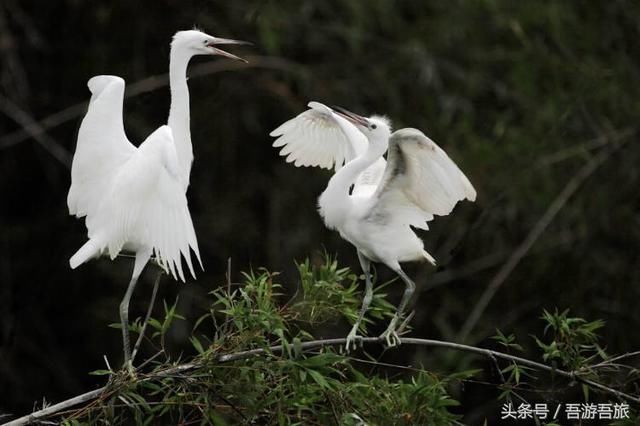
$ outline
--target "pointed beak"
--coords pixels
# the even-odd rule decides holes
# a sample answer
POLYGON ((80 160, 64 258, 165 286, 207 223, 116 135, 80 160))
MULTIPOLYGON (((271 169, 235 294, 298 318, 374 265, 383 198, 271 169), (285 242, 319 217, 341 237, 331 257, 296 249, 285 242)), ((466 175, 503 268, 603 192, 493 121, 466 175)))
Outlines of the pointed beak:
POLYGON ((216 47, 216 45, 251 45, 252 43, 244 41, 229 39, 214 37, 212 39, 207 45, 211 50, 211 54, 223 56, 231 59, 238 60, 248 63, 248 61, 244 59, 223 50, 216 47))
POLYGON ((368 119, 366 118, 351 112, 341 107, 337 106, 331 106, 331 108, 334 112, 343 117, 349 121, 357 126, 361 126, 367 128, 368 128, 370 124, 368 119))

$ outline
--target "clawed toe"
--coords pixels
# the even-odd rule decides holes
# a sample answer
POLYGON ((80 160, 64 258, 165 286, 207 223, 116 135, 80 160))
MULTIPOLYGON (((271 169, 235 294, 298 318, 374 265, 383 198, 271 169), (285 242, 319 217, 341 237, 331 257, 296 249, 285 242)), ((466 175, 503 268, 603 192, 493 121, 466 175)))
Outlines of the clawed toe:
POLYGON ((364 345, 363 344, 363 337, 353 332, 352 332, 347 336, 345 344, 345 352, 348 353, 352 350, 358 349, 357 348, 359 343, 360 346, 364 345))
POLYGON ((396 330, 392 329, 387 329, 384 333, 379 336, 380 339, 385 341, 387 347, 393 347, 398 346, 401 344, 401 340, 396 330))
POLYGON ((136 377, 136 369, 133 365, 131 360, 130 359, 124 363, 123 367, 123 371, 125 371, 128 376, 132 377, 136 377))

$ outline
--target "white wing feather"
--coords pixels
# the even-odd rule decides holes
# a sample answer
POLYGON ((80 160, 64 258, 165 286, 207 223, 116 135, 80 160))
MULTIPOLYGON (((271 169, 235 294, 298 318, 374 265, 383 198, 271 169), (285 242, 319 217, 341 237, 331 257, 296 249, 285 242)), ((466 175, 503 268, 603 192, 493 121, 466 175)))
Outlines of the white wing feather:
MULTIPOLYGON (((113 260, 125 245, 135 248, 141 246, 151 247, 159 262, 170 270, 174 276, 184 280, 181 257, 185 259, 192 276, 194 272, 189 249, 193 250, 202 268, 195 232, 188 209, 184 186, 180 183, 178 161, 171 130, 168 126, 162 126, 152 134, 136 149, 125 136, 122 117, 124 90, 124 80, 114 76, 96 76, 89 80, 88 85, 92 95, 87 113, 80 127, 72 168, 72 181, 67 200, 70 214, 80 217, 86 216, 86 223, 90 240, 94 246, 86 249, 92 252, 108 251, 113 260)), ((79 256, 84 261, 87 256, 79 256)))
POLYGON ((124 131, 122 113, 125 81, 117 76, 95 76, 87 83, 92 94, 88 110, 80 126, 77 145, 72 165, 72 181, 67 200, 70 214, 82 217, 95 212, 99 205, 101 196, 105 193, 119 168, 123 164, 136 152, 136 148, 129 142, 124 131))
POLYGON ((295 166, 317 166, 323 168, 338 170, 342 165, 365 152, 368 143, 365 136, 352 124, 335 113, 329 108, 317 102, 309 102, 309 109, 284 123, 269 134, 277 139, 273 142, 273 147, 282 147, 279 154, 286 157, 286 162, 293 162, 295 166))
POLYGON ((426 222, 432 220, 434 215, 448 215, 459 201, 466 199, 475 202, 476 192, 467 178, 440 147, 418 130, 414 129, 401 129, 392 135, 389 142, 388 163, 381 182, 375 194, 376 200, 372 208, 372 215, 383 216, 402 223, 424 229, 428 229, 426 222))
POLYGON ((87 228, 94 231, 97 241, 103 241, 112 259, 120 252, 125 245, 152 247, 159 263, 168 268, 174 277, 178 277, 184 281, 181 257, 186 261, 191 275, 195 275, 190 253, 191 247, 202 268, 196 236, 191 219, 183 186, 180 182, 178 162, 171 131, 168 126, 162 126, 144 141, 137 151, 118 171, 97 212, 87 218, 87 228))

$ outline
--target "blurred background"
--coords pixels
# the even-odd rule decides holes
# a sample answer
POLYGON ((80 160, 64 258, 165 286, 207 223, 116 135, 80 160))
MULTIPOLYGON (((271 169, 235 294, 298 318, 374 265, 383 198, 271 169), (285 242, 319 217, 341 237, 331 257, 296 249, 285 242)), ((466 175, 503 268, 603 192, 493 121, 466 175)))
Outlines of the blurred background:
MULTIPOLYGON (((396 128, 416 126, 444 148, 478 189, 477 203, 460 203, 451 216, 436 219, 422 237, 440 266, 407 265, 406 270, 418 284, 412 335, 491 347, 496 328, 519 337, 528 357, 540 356, 529 334, 542 334, 541 310, 570 309, 573 315, 607 320, 602 343, 611 354, 640 349, 638 301, 640 297, 640 150, 636 131, 640 114, 640 4, 632 1, 520 2, 490 0, 435 2, 399 1, 182 1, 110 2, 3 0, 0 4, 0 413, 24 413, 44 400, 54 402, 100 386, 103 379, 87 373, 105 367, 103 357, 119 366, 122 354, 120 331, 107 326, 118 321, 118 306, 131 274, 132 262, 126 259, 93 261, 72 272, 67 259, 86 241, 85 223, 68 215, 66 200, 77 131, 90 95, 85 83, 93 74, 119 74, 128 84, 124 118, 128 136, 136 145, 167 118, 169 102, 167 80, 169 43, 174 31, 196 27, 212 35, 251 41, 254 46, 228 49, 250 60, 248 65, 217 58, 194 58, 190 69, 191 127, 195 157, 188 197, 205 269, 186 285, 163 278, 160 297, 171 303, 179 296, 178 309, 188 320, 177 323, 171 335, 176 352, 190 345, 185 341, 194 320, 208 304, 207 293, 225 282, 226 259, 231 258, 232 278, 240 281, 240 271, 263 266, 282 273, 281 281, 293 295, 297 280, 294 260, 318 259, 322 250, 337 254, 340 263, 359 271, 355 250, 333 232, 324 229, 315 204, 331 174, 325 170, 293 167, 279 158, 268 132, 305 109, 309 99, 339 105, 362 115, 388 114, 396 128)), ((408 347, 387 355, 446 373, 470 367, 469 356, 408 347)), ((470 385, 456 390, 467 425, 497 413, 494 388, 470 385)), ((131 318, 145 313, 155 273, 148 267, 133 297, 131 318)), ((317 333, 322 337, 346 336, 349 325, 340 320, 317 333)), ((389 301, 398 304, 403 285, 391 285, 389 301)), ((391 279, 394 274, 379 265, 379 280, 391 279)), ((369 332, 380 333, 387 324, 379 324, 369 332)))

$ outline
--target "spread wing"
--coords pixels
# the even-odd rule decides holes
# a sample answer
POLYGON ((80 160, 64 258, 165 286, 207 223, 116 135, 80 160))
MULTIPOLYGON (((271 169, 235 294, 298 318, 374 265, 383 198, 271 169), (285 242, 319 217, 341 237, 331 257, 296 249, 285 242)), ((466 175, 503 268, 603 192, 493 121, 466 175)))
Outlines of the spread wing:
POLYGON ((351 123, 335 113, 329 108, 317 102, 308 102, 309 109, 284 123, 269 134, 277 138, 272 145, 277 148, 282 147, 279 154, 286 157, 286 162, 293 162, 295 166, 318 166, 324 168, 337 170, 346 163, 365 152, 368 143, 365 136, 351 123))
POLYGON ((118 77, 102 75, 91 78, 88 82, 88 86, 92 94, 88 110, 79 129, 77 145, 72 164, 72 180, 67 199, 70 214, 82 217, 91 214, 97 210, 102 196, 106 192, 118 169, 136 152, 136 148, 129 142, 124 131, 122 114, 124 91, 124 80, 118 77))
POLYGON ((96 76, 89 80, 88 86, 92 94, 89 106, 80 128, 72 166, 72 181, 67 200, 70 214, 80 217, 86 216, 86 223, 89 237, 98 243, 100 252, 106 248, 113 259, 127 243, 135 250, 137 245, 145 245, 152 248, 159 262, 172 272, 174 278, 184 279, 181 256, 185 260, 190 271, 194 275, 190 251, 191 247, 202 267, 195 233, 189 212, 184 187, 180 183, 178 162, 171 131, 168 126, 162 126, 152 134, 137 148, 130 143, 124 131, 123 116, 124 80, 114 76, 96 76))
POLYGON ((476 192, 469 180, 441 148, 417 129, 401 129, 391 135, 385 172, 374 196, 376 200, 372 207, 373 217, 386 217, 394 221, 424 229, 428 229, 426 222, 432 220, 434 215, 448 215, 459 201, 466 199, 475 202, 476 192))
POLYGON ((189 211, 184 188, 180 181, 177 156, 171 130, 168 126, 162 126, 145 140, 131 158, 119 170, 109 191, 105 196, 99 211, 87 218, 87 227, 97 233, 104 242, 112 259, 118 254, 125 244, 142 244, 152 248, 158 261, 184 282, 181 256, 185 260, 191 274, 195 277, 190 251, 193 250, 202 268, 197 241, 189 211))

